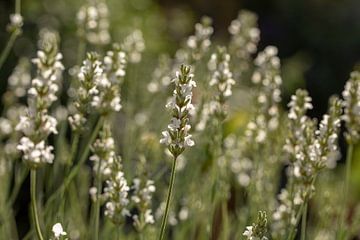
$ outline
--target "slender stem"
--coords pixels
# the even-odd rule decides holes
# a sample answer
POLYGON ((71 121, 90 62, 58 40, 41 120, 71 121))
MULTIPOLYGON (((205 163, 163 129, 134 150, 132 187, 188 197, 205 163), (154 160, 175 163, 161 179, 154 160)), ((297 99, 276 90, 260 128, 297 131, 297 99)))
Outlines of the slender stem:
POLYGON ((345 233, 346 220, 347 212, 347 207, 349 196, 349 190, 351 173, 351 169, 353 153, 354 145, 350 143, 347 148, 346 165, 344 193, 344 198, 343 203, 340 229, 341 237, 343 237, 345 233))
POLYGON ((79 141, 80 137, 80 134, 79 133, 75 133, 74 137, 73 138, 71 146, 71 151, 69 159, 68 157, 68 162, 67 162, 69 166, 71 166, 74 158, 75 158, 75 155, 77 151, 79 141))
POLYGON ((79 65, 80 65, 84 56, 86 49, 86 39, 85 41, 84 37, 80 37, 78 48, 77 56, 77 60, 76 64, 79 65))
POLYGON ((19 30, 17 29, 15 30, 14 30, 10 36, 10 37, 7 43, 0 56, 0 69, 1 69, 11 50, 14 43, 16 39, 19 34, 19 30))
MULTIPOLYGON (((1 69, 10 52, 17 37, 21 33, 21 29, 15 29, 12 33, 5 47, 0 56, 0 69, 1 69)), ((15 7, 15 13, 20 14, 21 10, 21 0, 16 0, 15 7)))
POLYGON ((13 205, 17 197, 21 187, 24 181, 28 175, 29 170, 26 166, 26 169, 20 169, 19 177, 15 177, 14 183, 14 187, 13 188, 10 196, 7 203, 8 204, 8 208, 11 208, 13 205))
POLYGON ((21 10, 21 0, 16 0, 15 5, 15 13, 20 14, 21 10))
POLYGON ((97 189, 95 207, 95 214, 94 233, 94 239, 97 240, 99 239, 99 228, 100 210, 100 196, 102 185, 102 179, 100 169, 101 169, 102 159, 100 158, 97 169, 97 174, 96 172, 97 178, 97 189))
POLYGON ((32 207, 33 219, 35 226, 36 233, 39 240, 43 240, 44 239, 42 235, 40 226, 37 208, 36 193, 36 173, 37 173, 35 169, 32 169, 31 172, 31 180, 30 178, 31 184, 31 199, 32 207))
POLYGON ((227 202, 226 200, 222 200, 221 204, 222 220, 222 239, 226 240, 229 239, 229 229, 228 212, 227 202))
POLYGON ((82 153, 78 162, 66 177, 64 180, 63 184, 50 196, 46 204, 47 205, 51 203, 55 200, 56 200, 59 194, 65 192, 68 187, 77 174, 80 169, 82 165, 86 160, 88 156, 90 149, 91 144, 93 143, 100 129, 103 124, 104 118, 100 117, 87 143, 83 152, 82 153))
POLYGON ((291 225, 290 230, 290 232, 288 236, 287 240, 293 240, 295 236, 294 237, 295 233, 295 230, 302 215, 304 207, 305 207, 305 203, 303 202, 301 205, 299 210, 296 216, 295 223, 291 225))
POLYGON ((161 240, 164 238, 166 225, 167 224, 167 220, 169 209, 172 193, 174 185, 176 169, 176 162, 177 158, 175 157, 174 157, 172 165, 171 173, 170 184, 168 190, 166 205, 165 210, 162 221, 160 233, 159 238, 159 240, 161 240))
POLYGON ((301 240, 306 240, 306 230, 307 220, 308 204, 306 203, 305 202, 305 206, 303 210, 302 218, 301 233, 301 240))

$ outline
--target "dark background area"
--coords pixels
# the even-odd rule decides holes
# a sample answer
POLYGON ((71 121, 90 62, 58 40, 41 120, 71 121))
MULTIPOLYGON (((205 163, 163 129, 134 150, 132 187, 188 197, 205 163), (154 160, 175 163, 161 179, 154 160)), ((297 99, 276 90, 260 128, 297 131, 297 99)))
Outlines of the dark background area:
MULTIPOLYGON (((305 60, 309 64, 304 76, 306 81, 305 85, 313 99, 314 106, 317 106, 310 115, 319 116, 326 111, 328 97, 333 94, 341 94, 345 82, 348 78, 351 71, 359 64, 360 54, 360 0, 348 0, 342 1, 332 0, 239 0, 208 1, 204 0, 187 0, 181 1, 181 5, 188 5, 198 17, 205 15, 211 16, 214 20, 215 34, 220 38, 227 35, 227 28, 232 19, 236 18, 239 9, 247 9, 257 13, 259 17, 258 21, 261 32, 260 51, 267 45, 276 45, 279 50, 279 55, 282 60, 289 58, 297 54, 302 54, 306 56, 305 60)), ((175 8, 179 5, 177 1, 158 0, 166 12, 166 8, 175 8)))

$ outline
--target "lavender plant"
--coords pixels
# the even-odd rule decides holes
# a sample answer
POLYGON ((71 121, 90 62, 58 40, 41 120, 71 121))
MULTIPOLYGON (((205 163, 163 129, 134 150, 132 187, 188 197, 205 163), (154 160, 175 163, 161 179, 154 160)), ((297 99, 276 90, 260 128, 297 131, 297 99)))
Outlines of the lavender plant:
POLYGON ((14 55, 20 59, 8 78, 1 104, 0 131, 0 239, 50 239, 54 240, 99 239, 239 239, 266 240, 321 239, 336 240, 353 239, 359 234, 360 206, 352 190, 350 178, 357 156, 359 138, 360 74, 355 69, 346 84, 341 99, 331 96, 327 113, 319 120, 308 116, 308 111, 317 108, 306 90, 298 89, 292 97, 287 109, 283 103, 282 84, 290 80, 283 73, 276 46, 268 46, 258 53, 260 37, 256 14, 242 9, 229 26, 230 39, 213 37, 214 30, 210 17, 204 17, 196 24, 194 33, 174 50, 175 55, 155 48, 154 40, 164 37, 163 28, 153 27, 154 23, 161 20, 150 15, 142 16, 143 9, 153 5, 152 1, 140 2, 89 0, 82 4, 78 12, 63 11, 55 13, 52 4, 44 3, 44 10, 48 12, 38 21, 33 21, 32 12, 25 7, 20 13, 20 0, 17 0, 7 28, 11 38, 0 55, 0 70, 15 42, 14 55), (54 27, 40 30, 37 53, 31 64, 27 55, 32 52, 28 30, 17 46, 15 40, 27 25, 27 18, 34 24, 54 27), (338 145, 343 120, 347 147, 345 174, 341 174, 342 166, 336 162, 342 156, 338 145), (24 196, 28 177, 30 181, 30 201, 24 196), (158 105, 165 102, 171 120, 158 105), (137 14, 127 22, 117 21, 125 19, 131 11, 137 14), (170 180, 166 158, 172 162, 170 180), (18 216, 26 214, 28 204, 30 216, 24 220, 18 216), (160 140, 158 134, 166 123, 166 127, 160 140), (70 21, 74 27, 64 28, 70 21), (176 69, 175 78, 170 77, 176 69))

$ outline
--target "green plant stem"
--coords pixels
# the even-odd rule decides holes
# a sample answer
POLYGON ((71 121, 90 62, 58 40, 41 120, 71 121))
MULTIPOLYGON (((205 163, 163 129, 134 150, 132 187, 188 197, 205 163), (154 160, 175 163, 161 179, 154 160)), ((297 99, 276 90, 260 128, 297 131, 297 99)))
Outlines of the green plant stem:
POLYGON ((161 240, 164 238, 167 221, 168 214, 173 190, 174 186, 176 169, 176 162, 177 158, 175 157, 174 157, 172 165, 170 182, 168 190, 167 198, 166 203, 165 211, 163 216, 162 221, 159 238, 159 240, 161 240))
POLYGON ((86 39, 85 41, 84 37, 81 37, 79 42, 77 56, 77 60, 76 64, 79 65, 81 64, 83 58, 86 51, 86 39))
POLYGON ((16 0, 15 5, 15 13, 20 14, 21 10, 21 0, 16 0))
POLYGON ((296 226, 298 225, 298 221, 299 222, 303 212, 304 206, 305 208, 305 204, 304 201, 301 205, 299 210, 296 216, 295 222, 290 228, 290 232, 287 238, 287 240, 293 240, 294 238, 296 226))
POLYGON ((10 196, 7 203, 9 208, 11 208, 13 205, 17 197, 21 187, 23 183, 28 175, 29 170, 26 166, 26 169, 20 169, 19 177, 17 178, 16 176, 14 182, 15 182, 10 196))
POLYGON ((10 51, 12 48, 16 39, 19 34, 19 30, 14 30, 11 34, 9 39, 7 43, 0 56, 0 69, 1 69, 10 52, 10 51))
POLYGON ((32 169, 31 172, 31 180, 30 178, 31 184, 31 197, 32 209, 33 219, 37 236, 39 240, 43 240, 44 239, 42 235, 40 226, 37 208, 36 193, 36 173, 37 173, 35 169, 32 169))
POLYGON ((97 189, 95 207, 95 214, 94 233, 94 239, 97 240, 99 239, 99 229, 100 211, 100 196, 102 185, 102 179, 100 171, 101 167, 102 159, 100 158, 97 169, 97 189))
POLYGON ((71 151, 69 159, 68 157, 68 162, 67 162, 69 166, 71 166, 73 162, 73 160, 75 157, 77 150, 80 137, 80 134, 79 133, 75 133, 74 137, 73 138, 71 146, 71 151))
MULTIPOLYGON (((20 29, 15 29, 10 36, 10 37, 5 47, 0 56, 0 69, 1 69, 11 50, 16 39, 19 35, 21 31, 20 29)), ((16 0, 15 5, 15 13, 20 14, 21 10, 21 0, 16 0)))
POLYGON ((80 159, 76 165, 71 170, 69 174, 64 180, 62 184, 49 198, 46 204, 46 205, 50 204, 55 200, 56 200, 59 194, 63 194, 66 190, 79 171, 82 165, 86 160, 88 156, 90 149, 91 144, 93 143, 100 129, 103 124, 104 118, 100 117, 85 147, 85 148, 80 157, 80 159))
POLYGON ((350 143, 347 148, 346 164, 345 175, 344 197, 342 209, 341 222, 340 228, 341 238, 339 239, 343 239, 344 238, 346 222, 347 211, 347 207, 349 196, 349 190, 351 173, 351 169, 353 153, 354 145, 350 143))
POLYGON ((307 220, 308 204, 306 203, 304 208, 303 211, 302 218, 301 233, 301 240, 306 240, 306 230, 307 220))

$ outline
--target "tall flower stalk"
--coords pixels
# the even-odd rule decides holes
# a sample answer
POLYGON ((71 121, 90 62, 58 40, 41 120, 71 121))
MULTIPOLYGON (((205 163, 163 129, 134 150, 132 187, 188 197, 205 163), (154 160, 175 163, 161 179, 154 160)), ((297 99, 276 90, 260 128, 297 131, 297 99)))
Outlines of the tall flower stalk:
POLYGON ((194 142, 191 135, 188 133, 191 127, 189 124, 189 112, 193 110, 192 99, 192 89, 196 86, 190 66, 182 65, 180 67, 180 72, 176 72, 176 77, 172 81, 176 85, 171 100, 165 106, 172 112, 172 118, 167 130, 162 132, 163 137, 160 141, 160 143, 165 144, 173 157, 170 182, 167 197, 165 211, 163 217, 159 236, 159 240, 164 238, 168 214, 175 180, 176 164, 177 158, 184 152, 185 148, 194 146, 194 142))
POLYGON ((14 44, 17 37, 21 35, 22 32, 23 18, 21 15, 21 0, 16 0, 15 5, 15 13, 10 15, 10 22, 7 27, 8 32, 11 34, 9 39, 5 46, 5 47, 1 53, 0 58, 0 69, 1 69, 9 54, 14 44))
POLYGON ((346 218, 346 208, 348 200, 351 171, 351 168, 353 155, 354 145, 357 144, 360 138, 360 72, 355 71, 351 73, 350 78, 346 84, 343 92, 344 104, 344 114, 342 117, 345 122, 346 130, 345 136, 348 146, 347 145, 346 161, 345 180, 343 208, 343 212, 340 231, 341 237, 345 234, 346 218))
POLYGON ((52 163, 54 159, 53 151, 53 146, 46 143, 47 137, 52 133, 57 135, 57 120, 48 113, 51 106, 57 99, 56 95, 59 88, 59 82, 61 77, 61 73, 64 68, 61 62, 62 56, 58 51, 57 40, 53 32, 45 32, 39 41, 40 49, 37 53, 37 57, 33 61, 37 68, 37 75, 31 82, 31 87, 28 91, 29 96, 28 101, 28 107, 25 114, 20 117, 20 121, 16 128, 17 130, 22 132, 24 136, 20 140, 17 149, 22 152, 22 157, 25 163, 29 165, 31 169, 31 195, 32 209, 35 231, 39 240, 43 239, 37 210, 36 187, 36 183, 37 179, 36 175, 37 169, 48 163, 52 163))

